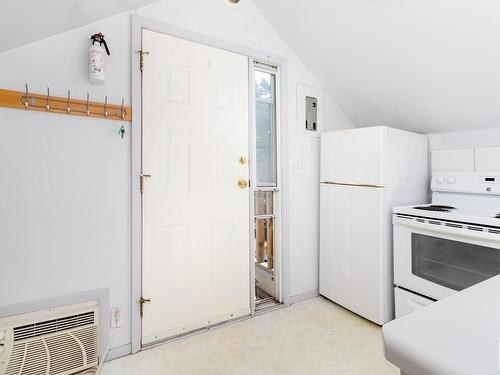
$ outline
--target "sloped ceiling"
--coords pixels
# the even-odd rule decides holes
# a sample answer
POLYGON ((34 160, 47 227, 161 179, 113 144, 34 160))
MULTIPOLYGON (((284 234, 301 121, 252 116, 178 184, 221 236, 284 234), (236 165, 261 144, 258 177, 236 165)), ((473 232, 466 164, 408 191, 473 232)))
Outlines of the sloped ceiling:
POLYGON ((495 0, 260 0, 252 0, 301 59, 313 72, 357 126, 388 125, 426 133, 467 129, 500 127, 500 2, 495 0))
POLYGON ((82 26, 119 13, 137 8, 159 0, 1 0, 0 12, 0 52, 8 50, 60 33, 82 26))

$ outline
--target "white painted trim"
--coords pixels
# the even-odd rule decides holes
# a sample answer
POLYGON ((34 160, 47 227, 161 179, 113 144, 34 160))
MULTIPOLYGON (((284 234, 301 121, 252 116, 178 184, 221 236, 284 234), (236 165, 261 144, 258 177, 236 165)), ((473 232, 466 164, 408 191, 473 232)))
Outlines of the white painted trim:
MULTIPOLYGON (((274 191, 273 197, 274 217, 273 223, 274 227, 274 248, 275 252, 274 257, 274 271, 275 297, 278 302, 283 302, 283 293, 281 272, 282 248, 281 212, 282 200, 281 187, 282 165, 281 144, 283 141, 281 137, 281 86, 280 67, 273 64, 273 68, 255 64, 261 61, 256 58, 250 58, 250 80, 252 87, 250 91, 251 97, 251 101, 250 110, 252 114, 250 124, 252 129, 251 133, 252 141, 256 140, 256 121, 255 110, 256 104, 254 79, 256 70, 274 74, 275 78, 275 89, 274 87, 275 103, 276 149, 277 177, 277 182, 276 187, 271 187, 257 188, 256 183, 257 179, 255 162, 252 171, 252 181, 254 181, 252 192, 252 197, 256 191, 274 191)), ((256 160, 256 145, 252 143, 252 160, 256 160)), ((255 279, 255 269, 253 269, 253 279, 255 279)), ((252 264, 254 263, 254 259, 252 259, 252 264)), ((254 314, 256 310, 252 310, 254 314)), ((254 217, 251 221, 254 222, 254 217)))
MULTIPOLYGON (((142 168, 142 151, 141 147, 142 135, 142 104, 141 73, 139 67, 139 55, 135 52, 142 48, 142 30, 144 29, 200 43, 250 57, 280 67, 280 122, 286 125, 288 116, 288 87, 287 83, 288 71, 287 60, 270 54, 221 40, 202 34, 187 30, 152 19, 137 15, 132 15, 131 62, 132 74, 132 105, 133 109, 131 138, 132 148, 132 176, 131 181, 132 187, 132 240, 131 331, 132 353, 136 353, 141 350, 141 320, 136 302, 141 296, 142 290, 142 198, 139 187, 142 168)), ((281 229, 286 235, 282 237, 282 249, 288 249, 288 197, 288 173, 283 173, 281 194, 282 208, 281 212, 282 216, 281 229)), ((289 288, 289 277, 288 272, 289 256, 288 251, 282 251, 281 268, 283 298, 286 302, 289 288)), ((282 155, 288 155, 288 129, 281 129, 280 142, 282 155)), ((283 157, 281 163, 281 171, 288 171, 288 157, 283 157)))
POLYGON ((319 290, 315 290, 311 291, 291 296, 287 299, 286 304, 290 305, 293 304, 305 301, 319 296, 319 290))
POLYGON ((256 303, 255 305, 256 287, 255 282, 256 278, 255 261, 255 255, 254 250, 256 245, 255 236, 255 200, 256 170, 256 161, 255 142, 256 138, 255 117, 255 91, 254 76, 255 72, 254 67, 254 60, 250 57, 248 60, 248 78, 249 86, 248 107, 249 121, 248 125, 249 135, 249 165, 250 187, 249 191, 250 195, 250 216, 249 221, 250 251, 249 256, 250 278, 249 282, 250 284, 250 301, 251 317, 255 316, 256 303))
POLYGON ((105 362, 107 362, 126 356, 131 354, 132 352, 132 346, 131 344, 127 344, 122 346, 121 346, 110 349, 108 352, 105 362))
POLYGON ((132 153, 131 166, 132 218, 131 227, 132 231, 131 245, 132 243, 131 256, 131 348, 132 354, 139 352, 141 348, 142 328, 142 323, 137 302, 140 298, 142 293, 142 196, 140 190, 140 177, 142 169, 142 78, 140 70, 140 62, 137 51, 142 49, 142 32, 143 22, 136 16, 132 16, 132 28, 131 43, 132 43, 131 58, 132 108, 131 141, 132 153))

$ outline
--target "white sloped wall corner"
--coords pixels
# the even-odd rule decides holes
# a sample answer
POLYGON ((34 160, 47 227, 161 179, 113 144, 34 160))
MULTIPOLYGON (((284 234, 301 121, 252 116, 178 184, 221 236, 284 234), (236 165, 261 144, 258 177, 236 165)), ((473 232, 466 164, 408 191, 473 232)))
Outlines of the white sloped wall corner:
POLYGON ((499 49, 493 47, 500 36, 500 2, 492 0, 477 1, 427 0, 418 1, 366 0, 313 0, 303 1, 253 0, 257 7, 307 66, 312 69, 324 87, 330 91, 344 110, 357 126, 385 125, 423 133, 469 130, 479 128, 497 128, 500 120, 500 109, 497 103, 500 94, 499 49))
MULTIPOLYGON (((110 306, 122 306, 124 310, 124 326, 117 331, 113 347, 122 347, 130 343, 131 273, 130 125, 126 126, 125 139, 118 137, 119 122, 7 109, 0 110, 0 175, 5 177, 0 186, 0 236, 2 240, 2 263, 9 265, 0 275, 0 283, 17 287, 0 289, 0 304, 4 305, 100 288, 110 288, 110 306)), ((289 143, 287 159, 304 164, 304 173, 289 173, 289 249, 290 295, 303 295, 318 289, 319 154, 319 140, 297 132, 297 83, 320 87, 319 83, 294 54, 249 0, 234 7, 221 0, 166 0, 137 10, 138 14, 236 44, 271 53, 288 59, 288 124, 289 143)), ((87 91, 91 91, 92 99, 102 100, 107 94, 111 103, 119 103, 123 97, 130 104, 131 11, 89 25, 0 54, 0 71, 9 73, 0 75, 0 88, 23 90, 24 81, 29 83, 31 91, 44 93, 49 83, 52 95, 65 96, 67 89, 71 89, 72 97, 83 99, 87 91), (106 35, 112 54, 107 59, 107 83, 103 86, 90 85, 87 80, 87 58, 88 36, 100 31, 106 35)), ((330 130, 353 126, 329 95, 325 95, 326 128, 330 130)))

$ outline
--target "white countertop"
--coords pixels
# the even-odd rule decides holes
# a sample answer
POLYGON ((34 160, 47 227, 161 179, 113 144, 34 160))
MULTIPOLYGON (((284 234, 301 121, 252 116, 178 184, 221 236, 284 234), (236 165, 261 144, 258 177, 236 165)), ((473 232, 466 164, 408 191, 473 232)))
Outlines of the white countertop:
POLYGON ((427 307, 393 321, 384 325, 383 329, 386 358, 405 372, 412 375, 500 375, 500 275, 437 302, 427 307))

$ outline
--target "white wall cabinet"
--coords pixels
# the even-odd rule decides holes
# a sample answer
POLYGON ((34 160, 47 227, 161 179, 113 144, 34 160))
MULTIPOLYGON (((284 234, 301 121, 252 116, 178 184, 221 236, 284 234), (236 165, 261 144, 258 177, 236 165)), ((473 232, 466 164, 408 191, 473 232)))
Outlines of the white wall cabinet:
POLYGON ((500 147, 484 147, 482 148, 461 149, 453 150, 438 150, 431 153, 432 173, 445 172, 500 172, 500 147))
POLYGON ((478 172, 500 172, 500 147, 489 147, 485 148, 475 148, 475 170, 478 172))

